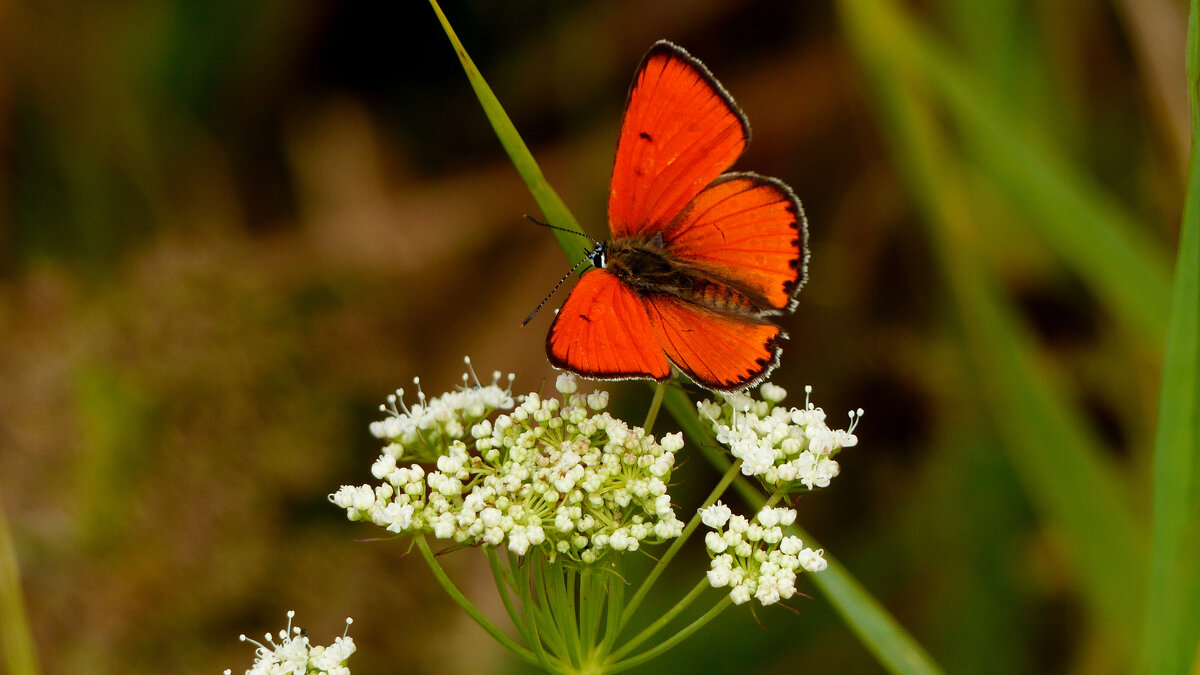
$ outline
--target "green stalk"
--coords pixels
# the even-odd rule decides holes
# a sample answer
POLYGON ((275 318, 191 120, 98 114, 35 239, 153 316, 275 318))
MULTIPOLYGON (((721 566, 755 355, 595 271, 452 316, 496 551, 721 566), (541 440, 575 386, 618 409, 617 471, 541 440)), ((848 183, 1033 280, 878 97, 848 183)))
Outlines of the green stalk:
MULTIPOLYGON (((533 639, 529 642, 536 655, 538 665, 548 672, 555 672, 559 661, 556 657, 552 666, 551 657, 546 650, 545 639, 541 633, 541 609, 533 599, 531 589, 533 580, 533 572, 530 568, 528 578, 522 578, 523 583, 518 584, 517 590, 525 615, 523 622, 527 627, 533 639)), ((519 558, 510 552, 508 556, 510 569, 515 570, 519 569, 519 558)), ((555 636, 549 636, 552 640, 555 636)), ((532 568, 532 564, 528 566, 532 568)))
POLYGON ((671 637, 645 652, 624 661, 613 664, 605 668, 605 673, 611 674, 638 666, 668 651, 708 623, 733 603, 727 593, 707 612, 671 637))
POLYGON ((544 559, 537 556, 531 556, 527 565, 530 576, 530 587, 536 595, 536 601, 533 605, 535 619, 538 623, 538 629, 543 642, 554 654, 558 660, 570 662, 570 649, 567 643, 567 637, 550 596, 552 590, 546 576, 544 559))
POLYGON ((668 382, 659 382, 655 384, 655 390, 643 427, 647 433, 651 432, 668 386, 668 382))
POLYGON ((614 573, 617 578, 614 582, 606 585, 609 595, 609 600, 607 606, 604 640, 597 650, 597 655, 606 655, 608 650, 620 629, 620 620, 625 610, 625 592, 627 583, 620 573, 620 557, 614 564, 615 566, 614 573))
POLYGON ((702 578, 692 589, 669 610, 611 654, 611 658, 618 660, 633 650, 643 642, 665 627, 676 617, 696 600, 710 585, 707 578, 702 578))
POLYGON ((481 627, 498 642, 514 654, 531 663, 538 664, 538 660, 532 652, 516 643, 506 635, 493 623, 479 611, 453 583, 437 561, 423 534, 415 534, 413 539, 425 560, 439 583, 451 598, 481 627))
POLYGON ((38 667, 34 645, 22 597, 18 564, 5 513, 0 505, 0 627, 0 647, 3 651, 3 662, 6 666, 4 671, 13 675, 36 675, 38 667))
MULTIPOLYGON (((701 522, 700 509, 706 508, 717 501, 738 474, 742 463, 738 461, 730 465, 721 480, 708 495, 701 506, 685 526, 681 534, 657 563, 628 604, 624 611, 618 633, 624 630, 628 625, 636 610, 667 566, 701 522)), ((606 641, 611 645, 611 641, 606 635, 606 641)))
POLYGON ((497 591, 510 618, 527 644, 533 644, 535 638, 526 624, 520 611, 513 602, 511 595, 514 588, 510 570, 500 562, 495 548, 489 547, 483 547, 492 572, 497 591))
POLYGON ((549 579, 551 609, 560 633, 563 637, 567 648, 567 658, 573 664, 578 665, 583 662, 583 649, 580 643, 577 619, 578 615, 574 596, 573 572, 566 568, 559 562, 552 563, 542 562, 543 581, 549 579))
POLYGON ((587 650, 586 659, 594 660, 597 652, 600 623, 606 599, 604 571, 587 566, 581 569, 579 573, 581 578, 579 598, 579 622, 580 642, 587 650))

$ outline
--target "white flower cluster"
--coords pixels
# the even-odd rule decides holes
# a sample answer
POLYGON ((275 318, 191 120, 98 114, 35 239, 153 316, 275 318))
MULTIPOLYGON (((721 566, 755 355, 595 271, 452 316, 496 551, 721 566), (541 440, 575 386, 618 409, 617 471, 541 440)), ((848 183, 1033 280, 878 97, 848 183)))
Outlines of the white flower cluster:
MULTIPOLYGON (((826 487, 839 471, 839 465, 833 458, 842 448, 857 445, 853 431, 863 413, 861 409, 849 413, 851 422, 847 430, 833 430, 826 425, 824 411, 814 406, 806 399, 805 408, 788 408, 778 405, 787 394, 783 388, 766 382, 758 389, 761 401, 746 393, 724 394, 724 405, 712 400, 701 401, 697 404, 701 414, 710 420, 718 441, 729 447, 732 455, 742 461, 742 474, 757 477, 765 484, 776 489, 792 490, 802 485, 807 488, 826 487)), ((811 393, 811 387, 806 387, 806 393, 811 393)))
MULTIPOLYGON (((239 638, 244 642, 251 642, 257 645, 255 661, 252 668, 245 670, 245 675, 293 675, 310 674, 351 675, 345 663, 356 650, 353 640, 344 633, 329 646, 311 646, 308 638, 299 627, 293 628, 292 623, 295 611, 288 611, 288 627, 278 633, 279 643, 269 633, 265 635, 266 645, 243 635, 239 638)), ((347 630, 353 619, 346 618, 347 630)), ((232 670, 226 669, 224 675, 231 675, 232 670)))
POLYGON ((370 424, 370 431, 376 438, 389 439, 399 447, 386 450, 391 454, 424 462, 435 462, 452 441, 465 438, 469 429, 498 410, 510 410, 516 405, 510 390, 514 375, 508 374, 508 387, 500 388, 501 373, 495 370, 491 384, 484 386, 475 377, 468 357, 465 362, 471 375, 463 374, 463 387, 433 399, 427 399, 419 386, 419 379, 415 379, 418 401, 410 408, 403 403, 404 389, 399 389, 387 398, 387 405, 379 408, 388 414, 387 418, 370 424))
POLYGON ((562 374, 556 384, 563 397, 543 399, 535 392, 522 397, 513 412, 488 418, 493 412, 513 402, 510 391, 478 386, 431 399, 400 412, 392 405, 390 418, 372 425, 372 433, 390 442, 371 470, 382 485, 344 486, 329 498, 353 520, 369 521, 396 533, 425 533, 467 545, 505 545, 518 556, 542 546, 551 559, 560 554, 584 563, 597 562, 608 550, 625 551, 679 536, 684 525, 674 515, 666 490, 677 452, 683 445, 682 434, 669 434, 659 441, 603 411, 609 399, 606 392, 578 395, 574 375, 562 374))
POLYGON ((700 512, 702 522, 714 530, 706 535, 705 542, 712 558, 707 577, 713 588, 729 587, 732 602, 741 605, 753 597, 763 605, 769 605, 794 596, 797 570, 817 572, 828 567, 821 550, 806 549, 799 537, 784 535, 783 529, 796 519, 796 511, 784 508, 763 508, 752 521, 733 513, 719 501, 700 512))

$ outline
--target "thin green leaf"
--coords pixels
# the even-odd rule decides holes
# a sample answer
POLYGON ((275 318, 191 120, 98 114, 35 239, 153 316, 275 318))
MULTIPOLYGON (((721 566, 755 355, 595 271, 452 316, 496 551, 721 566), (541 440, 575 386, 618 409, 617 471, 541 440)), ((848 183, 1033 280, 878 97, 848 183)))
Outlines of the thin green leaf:
POLYGON ((1141 613, 1143 595, 1129 588, 1128 579, 1139 577, 1146 568, 1143 537, 1115 468, 1105 461, 1095 436, 1037 360, 1033 343, 1009 303, 1000 292, 972 238, 973 205, 961 177, 960 161, 950 152, 930 106, 921 96, 920 80, 909 71, 896 69, 895 23, 902 21, 898 10, 883 2, 840 4, 851 40, 869 73, 888 122, 895 156, 904 158, 902 165, 924 212, 964 328, 968 348, 975 361, 980 386, 996 426, 1034 504, 1059 535, 1078 578, 1083 596, 1117 650, 1116 658, 1132 653, 1128 619, 1141 613))
MULTIPOLYGON (((556 226, 581 232, 577 221, 553 188, 548 183, 535 160, 493 92, 472 61, 442 11, 436 0, 429 0, 464 69, 467 77, 485 113, 504 149, 548 221, 556 226)), ((555 235, 571 263, 575 263, 583 258, 577 239, 566 233, 554 229, 555 235)))
POLYGON ((6 666, 5 672, 15 675, 33 675, 38 672, 35 649, 22 596, 17 558, 2 504, 0 504, 0 626, 4 627, 0 632, 0 662, 6 666))
POLYGON ((1192 0, 1189 18, 1186 62, 1188 75, 1192 134, 1191 155, 1160 394, 1159 415, 1155 448, 1152 547, 1149 592, 1140 666, 1148 673, 1183 673, 1200 671, 1200 534, 1200 103, 1196 102, 1200 83, 1200 2, 1192 0))

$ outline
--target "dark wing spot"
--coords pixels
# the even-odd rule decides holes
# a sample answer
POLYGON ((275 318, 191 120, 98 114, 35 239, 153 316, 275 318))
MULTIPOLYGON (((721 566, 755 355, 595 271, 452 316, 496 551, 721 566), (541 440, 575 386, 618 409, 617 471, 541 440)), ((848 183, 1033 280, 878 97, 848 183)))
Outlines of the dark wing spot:
POLYGON ((651 135, 644 131, 639 133, 640 138, 641 138, 649 142, 653 142, 653 139, 651 135))
POLYGON ((589 323, 592 321, 590 319, 587 315, 583 314, 579 314, 579 318, 589 323))

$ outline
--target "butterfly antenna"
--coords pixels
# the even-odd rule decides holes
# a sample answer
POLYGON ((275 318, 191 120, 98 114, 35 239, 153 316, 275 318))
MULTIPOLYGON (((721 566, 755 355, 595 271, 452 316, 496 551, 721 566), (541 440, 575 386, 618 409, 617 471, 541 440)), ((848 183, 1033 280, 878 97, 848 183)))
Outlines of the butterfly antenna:
POLYGON ((522 327, 528 324, 561 286, 579 267, 591 259, 585 257, 574 265, 554 287, 529 315, 522 321, 522 327))
POLYGON ((525 214, 525 218, 537 225, 551 229, 572 234, 586 238, 595 244, 599 244, 599 241, 593 238, 585 233, 570 229, 560 227, 544 222, 540 221, 532 216, 525 214))

